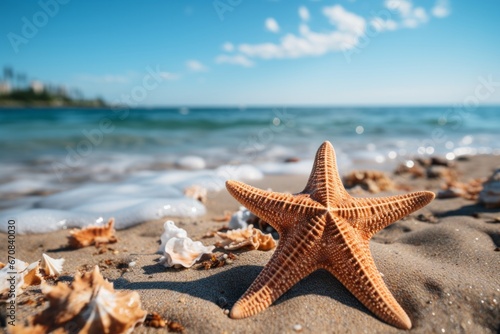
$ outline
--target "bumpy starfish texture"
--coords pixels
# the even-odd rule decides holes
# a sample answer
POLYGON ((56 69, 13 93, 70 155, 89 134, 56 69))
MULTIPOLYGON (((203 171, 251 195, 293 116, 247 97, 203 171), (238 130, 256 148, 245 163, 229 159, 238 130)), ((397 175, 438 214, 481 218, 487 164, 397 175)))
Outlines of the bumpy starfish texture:
POLYGON ((280 236, 279 244, 271 259, 245 293, 235 304, 230 313, 230 317, 235 319, 248 317, 266 309, 277 299, 299 281, 318 269, 325 269, 335 276, 355 297, 377 316, 384 321, 399 328, 411 329, 411 320, 387 288, 372 258, 369 247, 369 240, 376 233, 397 220, 423 207, 433 200, 435 196, 433 192, 423 191, 390 197, 372 198, 354 198, 347 193, 338 174, 334 150, 330 142, 324 142, 318 150, 313 168, 307 184, 303 191, 294 195, 261 190, 237 181, 227 181, 226 186, 230 194, 251 211, 276 229, 280 236))

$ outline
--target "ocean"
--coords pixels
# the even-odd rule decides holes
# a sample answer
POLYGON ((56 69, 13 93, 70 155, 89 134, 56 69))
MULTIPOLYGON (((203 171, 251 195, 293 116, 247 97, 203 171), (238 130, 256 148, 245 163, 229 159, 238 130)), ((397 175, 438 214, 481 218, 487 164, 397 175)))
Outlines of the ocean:
MULTIPOLYGON (((0 215, 19 215, 36 210, 32 214, 39 218, 42 209, 49 216, 59 209, 57 217, 50 217, 40 224, 49 224, 47 220, 58 220, 58 228, 72 226, 71 219, 63 219, 65 210, 103 219, 108 214, 123 213, 139 203, 151 203, 151 199, 182 198, 182 188, 195 183, 212 184, 206 188, 220 190, 224 179, 233 176, 243 179, 259 178, 267 174, 309 174, 317 147, 325 140, 330 141, 335 148, 341 174, 353 169, 376 169, 389 170, 401 163, 407 163, 417 157, 439 155, 451 160, 463 155, 486 154, 500 155, 500 107, 458 108, 433 107, 307 108, 268 107, 264 108, 167 108, 145 109, 80 109, 72 108, 0 109, 0 215), (110 191, 107 204, 103 204, 101 191, 110 191), (230 168, 232 172, 223 172, 224 168, 230 168)), ((186 214, 194 211, 202 215, 203 208, 190 202, 181 202, 178 207, 186 206, 186 214)), ((149 219, 151 215, 146 215, 126 224, 133 224, 142 219, 149 219)), ((159 209, 152 208, 156 218, 159 209)), ((26 233, 39 231, 26 229, 26 233)))

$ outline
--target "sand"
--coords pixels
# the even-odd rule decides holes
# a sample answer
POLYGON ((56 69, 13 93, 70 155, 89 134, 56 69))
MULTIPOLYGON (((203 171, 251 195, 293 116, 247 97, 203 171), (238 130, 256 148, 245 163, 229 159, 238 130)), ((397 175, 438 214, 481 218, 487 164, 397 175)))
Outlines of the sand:
MULTIPOLYGON (((166 319, 177 321, 183 325, 188 333, 327 333, 394 333, 403 332, 379 320, 358 301, 329 272, 317 271, 296 285, 265 311, 247 319, 232 320, 225 313, 245 291, 274 252, 251 251, 237 252, 238 257, 232 264, 210 270, 200 269, 198 264, 189 269, 167 269, 158 263, 159 255, 155 254, 165 218, 117 232, 118 243, 110 245, 105 253, 99 255, 95 246, 72 251, 65 248, 67 231, 38 235, 19 235, 17 257, 28 262, 40 259, 43 251, 53 257, 66 259, 62 281, 72 281, 75 272, 99 265, 104 276, 114 283, 115 288, 136 290, 141 297, 143 308, 149 312, 157 312, 166 319), (133 260, 136 265, 127 268, 133 260)), ((437 199, 423 209, 397 222, 375 235, 369 245, 376 264, 390 290, 408 314, 413 324, 412 333, 495 333, 500 330, 500 224, 495 218, 500 216, 499 210, 486 209, 472 201, 454 197, 454 199, 437 199)), ((218 238, 202 238, 207 233, 225 225, 212 219, 222 215, 225 210, 236 211, 239 205, 227 192, 210 193, 207 204, 208 214, 200 219, 174 219, 175 223, 186 230, 192 239, 201 241, 206 245, 213 244, 218 238)), ((492 170, 499 167, 499 157, 483 156, 459 162, 460 180, 491 175, 492 170)), ((270 176, 252 185, 277 191, 301 191, 306 182, 307 176, 270 176)), ((409 176, 393 176, 396 182, 414 190, 438 190, 442 180, 413 179, 409 176)), ((47 303, 37 306, 29 304, 20 305, 17 314, 18 321, 47 307, 47 303)), ((18 298, 18 303, 41 296, 40 287, 31 287, 18 298)), ((140 326, 133 333, 157 333, 164 330, 140 326)), ((3 241, 0 245, 0 254, 7 254, 6 245, 3 241)), ((398 192, 376 194, 389 195, 398 192)))

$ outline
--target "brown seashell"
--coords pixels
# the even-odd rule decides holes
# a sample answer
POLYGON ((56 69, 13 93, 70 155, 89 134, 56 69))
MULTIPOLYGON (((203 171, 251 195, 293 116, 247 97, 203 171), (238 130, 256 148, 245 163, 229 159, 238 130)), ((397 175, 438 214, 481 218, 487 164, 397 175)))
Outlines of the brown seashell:
POLYGON ((234 250, 242 248, 247 247, 252 250, 261 250, 265 251, 270 250, 276 247, 276 243, 271 234, 264 234, 259 230, 254 228, 251 223, 247 228, 236 229, 225 232, 218 232, 217 235, 224 239, 221 244, 228 250, 234 250))
POLYGON ((5 264, 1 262, 0 263, 0 269, 4 268, 5 266, 5 264))
POLYGON ((388 191, 395 190, 395 186, 392 180, 383 172, 377 171, 367 170, 369 171, 354 171, 344 177, 344 182, 346 187, 350 188, 354 187, 358 185, 364 189, 372 193, 377 193, 383 191, 388 191))
POLYGON ((71 285, 60 282, 55 286, 42 284, 42 291, 49 302, 49 306, 41 312, 29 318, 26 326, 20 324, 10 328, 11 333, 31 333, 35 332, 46 333, 50 332, 59 333, 129 333, 145 319, 146 313, 142 308, 138 292, 122 291, 115 291, 112 284, 102 277, 97 266, 92 271, 81 275, 76 274, 75 279, 71 285))
POLYGON ((24 283, 23 288, 26 288, 27 286, 40 285, 43 281, 43 277, 40 273, 40 268, 39 261, 37 261, 32 263, 25 269, 27 273, 24 277, 24 283))
POLYGON ((207 189, 202 187, 198 185, 193 185, 184 189, 184 195, 191 198, 195 199, 202 203, 206 203, 207 199, 207 189))
POLYGON ((110 218, 108 222, 105 226, 89 226, 85 228, 81 229, 75 229, 70 231, 70 236, 68 236, 68 246, 71 248, 80 248, 95 244, 97 246, 102 244, 113 243, 117 242, 117 239, 115 235, 114 222, 114 218, 110 218))
POLYGON ((479 197, 479 195, 483 189, 483 182, 486 181, 482 178, 478 178, 476 179, 471 179, 466 183, 458 181, 453 181, 446 183, 443 190, 439 191, 437 197, 443 199, 448 198, 452 198, 461 197, 468 200, 477 200, 479 197))

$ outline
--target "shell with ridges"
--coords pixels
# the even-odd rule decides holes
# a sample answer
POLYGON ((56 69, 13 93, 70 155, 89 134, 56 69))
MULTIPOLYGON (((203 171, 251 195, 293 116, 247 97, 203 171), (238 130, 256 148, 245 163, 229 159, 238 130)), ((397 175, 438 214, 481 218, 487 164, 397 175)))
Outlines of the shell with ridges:
POLYGON ((136 325, 144 321, 146 313, 142 308, 138 292, 122 291, 115 291, 112 284, 103 278, 97 266, 93 271, 82 275, 76 275, 71 286, 60 282, 55 287, 47 284, 42 284, 42 290, 49 302, 49 307, 34 316, 29 318, 27 327, 20 324, 9 328, 12 333, 27 333, 34 329, 42 328, 44 332, 51 332, 57 330, 58 333, 130 333, 136 325))
POLYGON ((51 257, 44 253, 42 255, 42 259, 40 265, 40 269, 44 271, 43 272, 45 276, 58 276, 61 274, 64 261, 65 261, 63 258, 59 259, 55 259, 51 257))
POLYGON ((222 232, 218 232, 217 235, 224 239, 222 243, 225 249, 230 250, 234 250, 239 249, 244 247, 248 247, 252 250, 261 250, 265 251, 270 250, 276 247, 276 242, 270 234, 263 234, 261 230, 254 228, 251 223, 247 228, 244 228, 233 230, 228 231, 224 233, 222 232))
POLYGON ((77 229, 70 231, 70 236, 68 236, 68 244, 70 248, 80 248, 88 246, 94 244, 98 245, 101 244, 113 243, 117 241, 115 234, 114 223, 114 218, 110 218, 107 224, 103 226, 89 226, 85 228, 81 229, 77 229))

